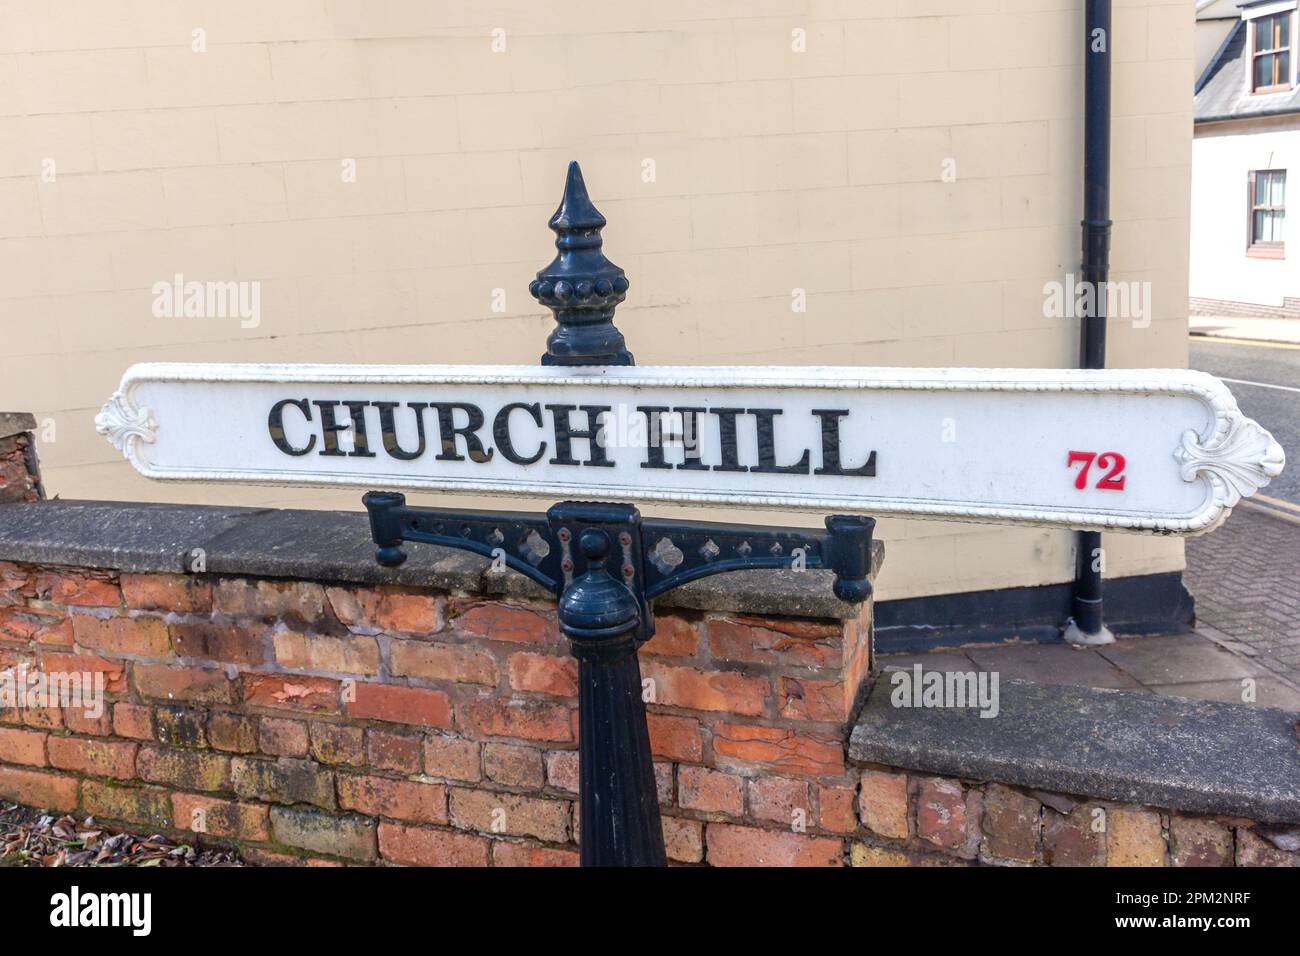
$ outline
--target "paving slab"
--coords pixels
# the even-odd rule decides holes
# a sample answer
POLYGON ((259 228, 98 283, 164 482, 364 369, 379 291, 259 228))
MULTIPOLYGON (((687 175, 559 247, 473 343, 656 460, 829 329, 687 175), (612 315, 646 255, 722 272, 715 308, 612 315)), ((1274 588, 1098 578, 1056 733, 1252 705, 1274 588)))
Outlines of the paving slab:
POLYGON ((1277 515, 1246 507, 1244 501, 1223 526, 1209 534, 1187 540, 1187 567, 1184 579, 1195 598, 1198 628, 1208 625, 1215 637, 1254 649, 1254 660, 1292 684, 1300 684, 1300 526, 1277 515))
POLYGON ((1192 634, 1124 639, 1097 649, 1100 655, 1147 686, 1215 681, 1262 675, 1269 672, 1260 662, 1234 655, 1203 636, 1192 634))
POLYGON ((1300 711, 1300 691, 1272 675, 1240 679, 1160 685, 1153 685, 1149 689, 1162 695, 1220 701, 1227 703, 1251 703, 1258 706, 1300 711), (1243 701, 1244 686, 1243 680, 1254 681, 1254 701, 1243 701))
POLYGON ((964 672, 978 669, 978 665, 966 654, 959 652, 935 652, 927 653, 877 655, 877 667, 882 670, 888 669, 911 670, 915 664, 920 664, 925 671, 940 671, 947 672, 960 671, 964 672))
POLYGON ((967 653, 982 670, 999 671, 1000 679, 1017 679, 1057 684, 1118 689, 1142 689, 1141 682, 1103 657, 1093 648, 1056 643, 1016 645, 990 648, 968 649, 967 653))

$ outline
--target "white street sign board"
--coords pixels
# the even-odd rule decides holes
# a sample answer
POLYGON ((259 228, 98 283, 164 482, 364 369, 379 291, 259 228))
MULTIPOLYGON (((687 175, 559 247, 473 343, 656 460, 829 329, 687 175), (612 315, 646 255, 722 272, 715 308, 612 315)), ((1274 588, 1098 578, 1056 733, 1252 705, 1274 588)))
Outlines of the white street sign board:
POLYGON ((1241 497, 1253 493, 1281 471, 1285 455, 1268 432, 1241 414, 1224 383, 1204 373, 1184 370, 922 369, 890 368, 418 366, 140 364, 128 369, 120 388, 96 418, 97 427, 145 477, 160 479, 503 494, 919 517, 1044 526, 1191 534, 1216 527, 1241 497))

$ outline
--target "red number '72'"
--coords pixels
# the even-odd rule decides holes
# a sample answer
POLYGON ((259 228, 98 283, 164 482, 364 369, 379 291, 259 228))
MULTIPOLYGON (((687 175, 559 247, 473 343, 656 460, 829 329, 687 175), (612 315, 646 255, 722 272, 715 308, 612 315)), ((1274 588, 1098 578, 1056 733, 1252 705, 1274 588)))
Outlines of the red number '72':
POLYGON ((1104 476, 1099 479, 1095 487, 1100 490, 1111 490, 1122 491, 1125 487, 1126 478, 1123 474, 1126 463, 1125 457, 1117 452, 1104 452, 1100 454, 1094 452, 1070 451, 1068 455, 1067 467, 1072 467, 1081 463, 1082 467, 1074 481, 1075 488, 1082 490, 1086 488, 1089 471, 1094 462, 1102 469, 1109 469, 1104 476))

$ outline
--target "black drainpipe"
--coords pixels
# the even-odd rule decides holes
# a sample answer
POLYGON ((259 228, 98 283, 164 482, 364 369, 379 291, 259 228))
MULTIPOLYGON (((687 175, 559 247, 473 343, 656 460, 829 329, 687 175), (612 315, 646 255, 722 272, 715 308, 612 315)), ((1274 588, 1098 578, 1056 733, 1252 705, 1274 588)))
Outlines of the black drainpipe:
MULTIPOLYGON (((1112 33, 1111 0, 1085 0, 1084 215, 1082 223, 1082 281, 1094 291, 1095 310, 1081 319, 1079 368, 1104 369, 1107 309, 1105 290, 1108 276, 1111 221, 1109 217, 1111 106, 1111 59, 1112 33)), ((1078 532, 1076 573, 1072 625, 1066 629, 1066 640, 1084 643, 1105 643, 1114 639, 1103 623, 1102 578, 1100 563, 1101 534, 1094 531, 1078 532)))

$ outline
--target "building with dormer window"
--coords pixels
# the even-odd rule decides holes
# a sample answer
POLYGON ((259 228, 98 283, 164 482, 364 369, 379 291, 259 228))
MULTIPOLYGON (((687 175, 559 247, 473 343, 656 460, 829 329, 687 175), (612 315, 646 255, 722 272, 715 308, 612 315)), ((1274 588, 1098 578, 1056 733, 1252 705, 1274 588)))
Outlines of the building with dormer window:
POLYGON ((1260 0, 1242 5, 1222 0, 1203 0, 1198 4, 1196 58, 1199 73, 1195 87, 1190 267, 1191 311, 1200 315, 1300 317, 1300 264, 1294 238, 1288 247, 1286 212, 1289 192, 1294 192, 1300 172, 1300 71, 1295 54, 1300 43, 1300 20, 1296 0, 1260 0))

